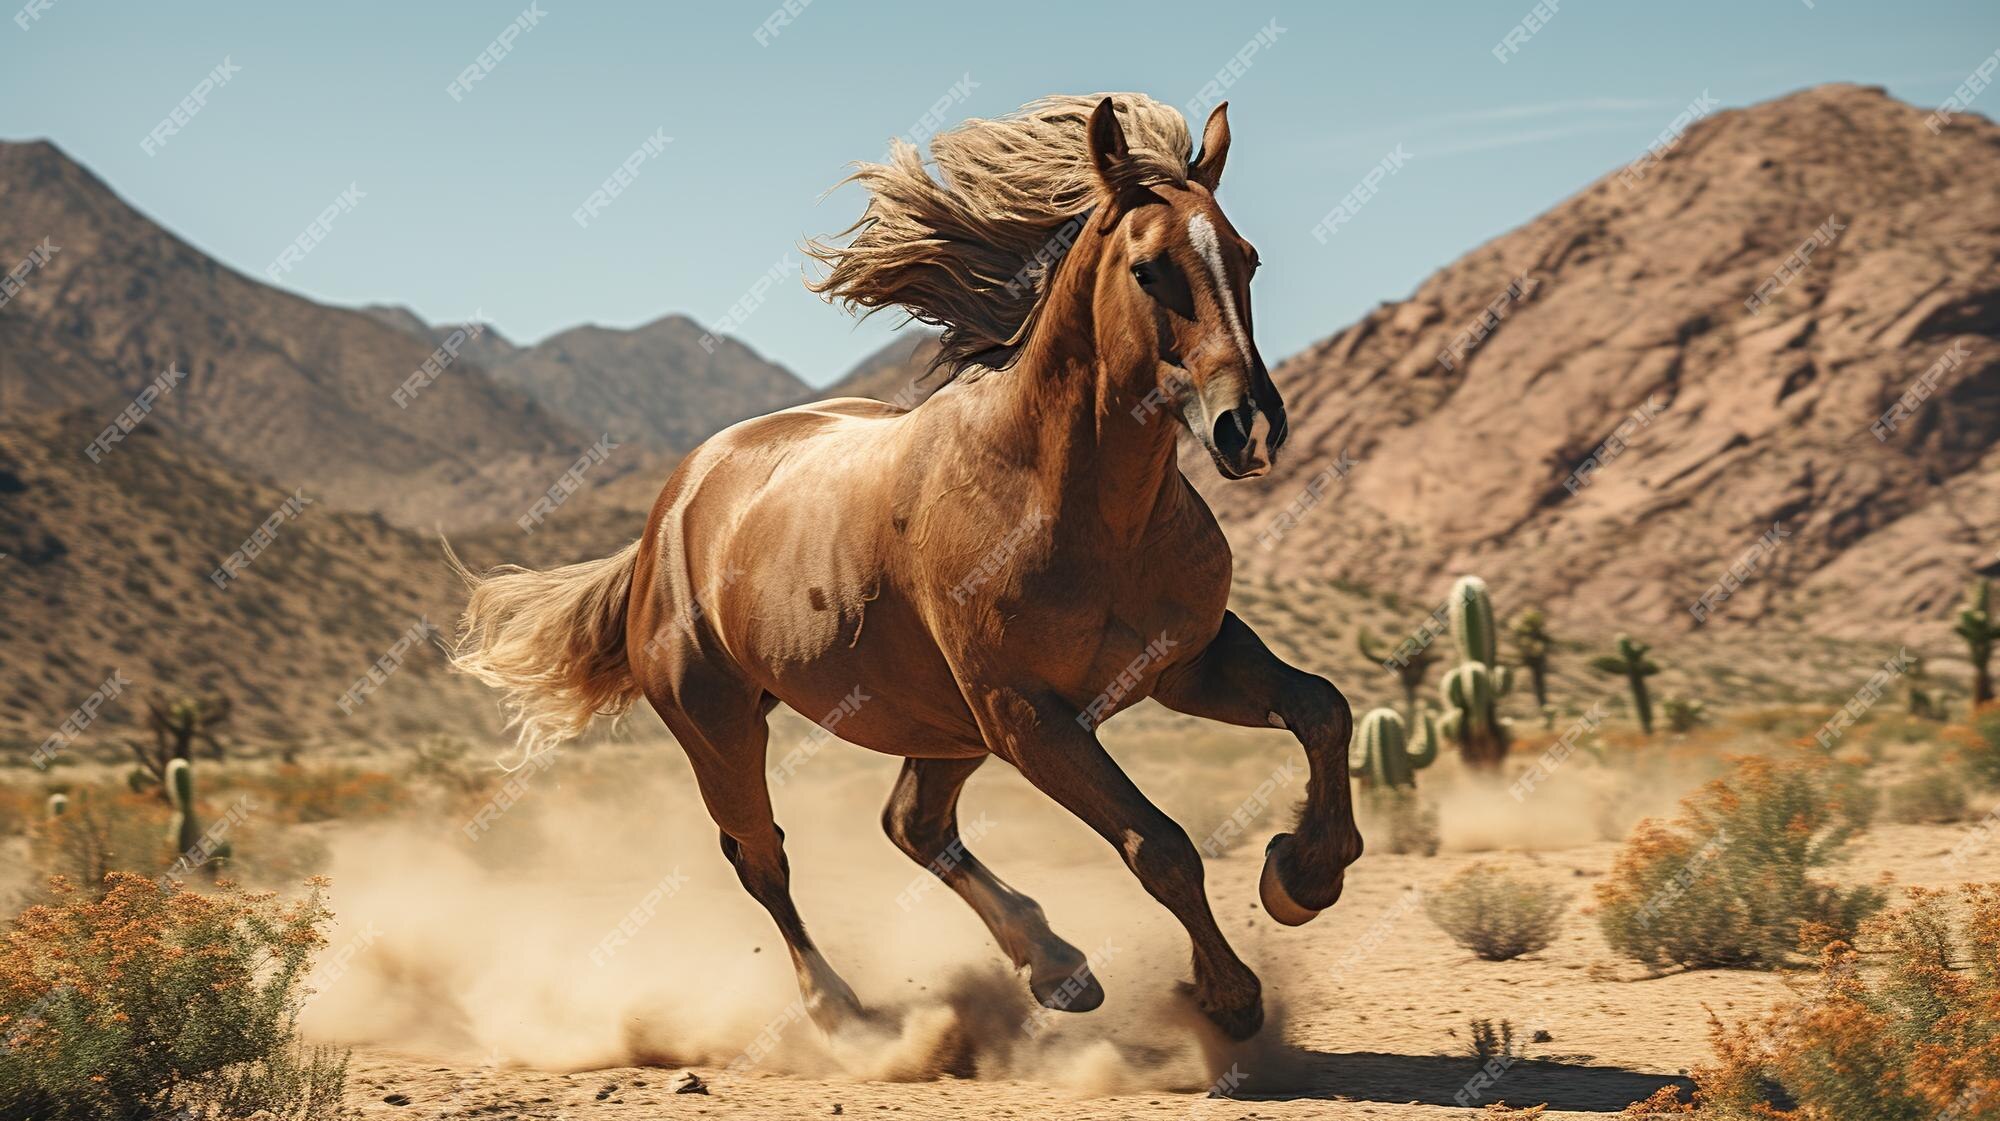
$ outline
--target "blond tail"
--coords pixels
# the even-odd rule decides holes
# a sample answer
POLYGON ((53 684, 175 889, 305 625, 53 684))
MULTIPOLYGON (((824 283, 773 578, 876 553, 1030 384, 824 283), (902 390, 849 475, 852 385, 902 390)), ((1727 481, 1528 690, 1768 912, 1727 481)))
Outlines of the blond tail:
POLYGON ((608 557, 541 572, 506 564, 477 575, 466 569, 446 543, 447 561, 471 588, 452 658, 454 667, 504 692, 510 728, 517 728, 522 762, 582 733, 596 715, 619 715, 640 696, 625 653, 626 612, 639 541, 608 557))

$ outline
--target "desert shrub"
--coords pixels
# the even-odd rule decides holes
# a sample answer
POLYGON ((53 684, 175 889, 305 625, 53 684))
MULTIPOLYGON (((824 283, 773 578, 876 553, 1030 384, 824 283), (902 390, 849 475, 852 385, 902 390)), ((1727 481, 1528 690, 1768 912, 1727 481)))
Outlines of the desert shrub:
POLYGON ((0 783, 0 837, 20 835, 29 831, 46 813, 47 795, 26 786, 9 783, 0 783))
POLYGON ((1696 699, 1670 697, 1663 701, 1663 711, 1669 730, 1678 733, 1689 732, 1707 723, 1710 719, 1704 702, 1696 699))
POLYGON ((1883 893, 1864 884, 1848 890, 1812 879, 1811 872, 1839 861, 1844 845, 1868 820, 1872 799, 1860 780, 1860 769, 1811 751, 1786 758, 1749 757, 1736 760, 1732 772, 1685 798, 1673 822, 1642 821, 1617 858, 1610 877, 1596 888, 1599 924, 1612 949, 1655 967, 1779 966, 1789 960, 1808 924, 1832 937, 1850 936, 1858 921, 1882 906, 1883 893))
POLYGON ((1514 1030, 1510 1020, 1503 1019, 1497 1025, 1488 1019, 1470 1020, 1467 1049, 1472 1056, 1481 1060, 1497 1058, 1519 1058, 1521 1053, 1517 1046, 1514 1030))
POLYGON ((417 743, 406 773, 410 779, 434 784, 449 794, 461 796, 482 792, 494 784, 496 769, 489 761, 473 759, 471 744, 457 737, 434 735, 417 743))
POLYGON ((272 897, 231 892, 207 895, 162 886, 143 876, 114 872, 101 899, 55 884, 55 902, 26 911, 0 945, 0 1121, 107 1121, 170 1116, 237 1118, 264 1111, 285 1121, 317 1121, 336 1117, 344 1080, 345 1056, 304 1047, 295 1039, 294 1024, 312 954, 324 941, 321 930, 328 917, 317 890, 302 901, 282 907, 272 897))
POLYGON ((1425 911, 1429 918, 1459 944, 1484 960, 1495 961, 1507 960, 1545 948, 1555 937, 1557 921, 1569 902, 1566 896, 1546 883, 1519 877, 1482 863, 1462 871, 1425 897, 1425 911))
POLYGON ((57 876, 91 891, 100 891, 107 875, 113 872, 161 873, 175 858, 167 838, 168 810, 155 798, 109 787, 79 787, 69 791, 67 809, 59 816, 49 816, 46 810, 29 832, 30 861, 40 885, 57 876))
POLYGON ((1358 791, 1359 822, 1368 850, 1376 853, 1434 856, 1440 847, 1437 812, 1414 789, 1372 787, 1358 791))
POLYGON ((1679 1105, 1667 1091, 1628 1111, 1636 1115, 1682 1114, 1728 1121, 1775 1118, 1834 1119, 1841 1121, 1970 1121, 2000 1117, 2000 884, 1963 886, 1954 907, 1952 893, 1914 890, 1905 906, 1865 922, 1854 945, 1838 940, 1823 949, 1815 976, 1799 995, 1759 1019, 1734 1025, 1710 1022, 1718 1063, 1694 1069, 1695 1103, 1679 1105))
POLYGON ((2000 786, 2000 701, 1977 708, 1969 718, 1967 727, 1954 737, 1966 765, 1976 780, 1988 786, 2000 786))
POLYGON ((1958 777, 1941 770, 1933 769, 1889 788, 1886 793, 1887 812, 1891 820, 1906 823, 1948 823, 1962 820, 1966 816, 1968 801, 1964 784, 1958 777))
POLYGON ((225 787, 248 797, 258 814, 272 820, 301 823, 386 815, 395 808, 403 787, 390 775, 345 764, 306 765, 286 763, 267 770, 237 772, 225 779, 225 787))

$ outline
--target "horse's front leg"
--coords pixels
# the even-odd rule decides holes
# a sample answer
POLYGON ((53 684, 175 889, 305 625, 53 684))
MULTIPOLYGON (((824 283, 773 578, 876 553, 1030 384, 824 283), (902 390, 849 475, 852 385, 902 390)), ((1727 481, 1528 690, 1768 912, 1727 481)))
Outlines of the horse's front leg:
POLYGON ((1268 847, 1260 888, 1262 903, 1275 920, 1288 925, 1302 925, 1333 904, 1341 894, 1345 867, 1362 855, 1362 840, 1354 821, 1348 777, 1348 748, 1352 725, 1351 707, 1340 691, 1324 678, 1294 668, 1272 654, 1257 635, 1232 612, 1227 612, 1217 636, 1198 655, 1164 672, 1152 697, 1175 711, 1237 725, 1282 727, 1291 731, 1305 748, 1309 766, 1307 795, 1294 831, 1273 837, 1268 847))
POLYGON ((991 750, 1014 765, 1035 786, 1077 816, 1114 847, 1145 890, 1168 909, 1185 928, 1191 940, 1195 1003, 1210 1020, 1235 1040, 1249 1039, 1262 1025, 1261 985, 1254 973, 1241 961, 1220 931, 1205 896, 1203 863, 1187 833, 1147 799, 1102 747, 1074 707, 1047 693, 1001 686, 977 690, 974 710, 991 750))

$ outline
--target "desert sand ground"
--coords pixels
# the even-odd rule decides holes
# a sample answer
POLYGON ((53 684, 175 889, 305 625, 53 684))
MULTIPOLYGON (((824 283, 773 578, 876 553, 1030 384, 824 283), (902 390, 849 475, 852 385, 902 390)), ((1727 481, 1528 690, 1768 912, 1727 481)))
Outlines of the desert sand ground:
MULTIPOLYGON (((337 928, 303 1024, 314 1038, 355 1047, 347 1104, 366 1117, 794 1117, 899 1114, 915 1117, 1439 1118, 1471 1115, 1458 1098, 1481 1067, 1467 1052, 1472 1020, 1510 1021, 1526 1052, 1469 1104, 1547 1105, 1550 1118, 1612 1114, 1709 1059, 1708 1020, 1751 1017, 1786 994, 1784 977, 1746 970, 1655 975, 1611 953, 1585 909, 1632 819, 1666 809, 1697 780, 1610 784, 1618 772, 1580 759, 1524 802, 1471 783, 1447 760, 1422 777, 1441 810, 1444 851, 1434 857, 1371 853, 1350 871, 1344 899, 1306 928, 1282 929, 1263 914, 1254 894, 1264 837, 1286 823, 1303 764, 1286 736, 1247 732, 1180 747, 1151 733, 1115 746, 1133 774, 1200 844, 1236 809, 1259 820, 1208 866, 1208 893, 1225 930, 1265 983, 1267 1028, 1246 1047, 1220 1046, 1172 995, 1187 973, 1186 938, 1102 843, 997 762, 973 779, 960 810, 970 848, 1045 907, 1056 930, 1091 955, 1110 997, 1099 1011, 1041 1019, 971 911, 888 845, 875 819, 897 764, 833 743, 775 795, 802 912, 825 952, 888 1026, 879 1037, 827 1042, 788 1011, 795 994, 782 942, 733 879, 672 744, 641 744, 561 760, 527 778, 522 795, 473 846, 393 825, 329 835, 337 928), (1423 915, 1416 895, 1481 860, 1565 884, 1574 894, 1556 943, 1526 958, 1492 964, 1463 951, 1423 915), (697 1074, 709 1093, 674 1093, 680 1071, 697 1074), (1268 806, 1243 797, 1275 778, 1268 806)), ((1968 827, 1878 824, 1857 841, 1844 876, 1929 886, 2000 877, 2000 844, 1950 873, 1941 859, 1968 827)), ((773 758, 799 734, 781 728, 773 758)))

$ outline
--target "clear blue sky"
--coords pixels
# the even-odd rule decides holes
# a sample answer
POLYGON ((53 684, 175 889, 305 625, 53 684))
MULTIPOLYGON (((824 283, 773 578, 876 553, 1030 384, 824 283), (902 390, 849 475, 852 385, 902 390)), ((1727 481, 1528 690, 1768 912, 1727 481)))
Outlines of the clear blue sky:
MULTIPOLYGON (((538 0, 543 16, 460 101, 445 89, 524 8, 512 0, 449 3, 55 0, 22 30, 0 0, 0 138, 51 138, 170 230, 254 276, 350 183, 366 195, 283 282, 326 303, 404 302, 435 321, 483 311, 518 342, 586 321, 628 327, 675 310, 712 323, 803 237, 842 228, 861 206, 852 188, 819 200, 849 160, 875 157, 969 76, 948 116, 997 115, 1041 94, 1131 88, 1183 105, 1273 18, 1282 29, 1228 90, 1236 136, 1222 201, 1266 261, 1256 288, 1259 345, 1275 361, 1409 290, 1429 272, 1634 157, 1704 89, 1729 108, 1834 79, 1876 84, 1931 108, 2000 43, 2000 3, 1990 0, 1712 0, 1679 4, 1569 0, 1503 64, 1491 52, 1532 3, 1111 3, 1018 1, 1002 4, 813 0, 763 45, 754 37, 776 2, 651 3, 538 0), (1309 236, 1312 225, 1399 142, 1413 158, 1327 245, 1309 236), (155 156, 139 141, 224 57, 240 69, 155 156), (586 229, 571 215, 657 129, 673 140, 586 229)), ((860 327, 791 281, 740 324, 738 337, 816 384, 829 380, 888 337, 890 314, 860 327)), ((1974 109, 1995 116, 2000 90, 1987 90, 1974 109)))

